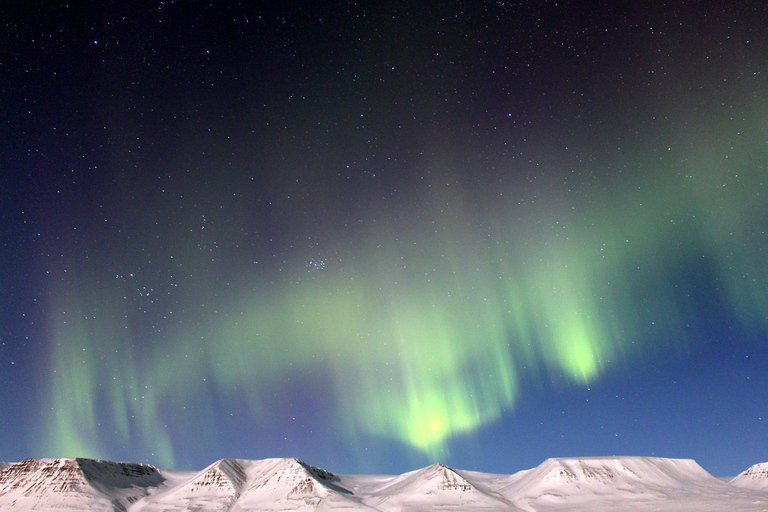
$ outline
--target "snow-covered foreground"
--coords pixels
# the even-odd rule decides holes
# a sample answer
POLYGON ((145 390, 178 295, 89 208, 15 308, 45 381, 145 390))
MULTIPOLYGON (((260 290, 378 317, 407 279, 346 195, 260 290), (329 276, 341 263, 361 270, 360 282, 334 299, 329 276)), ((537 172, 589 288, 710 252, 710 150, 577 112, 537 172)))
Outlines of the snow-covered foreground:
POLYGON ((200 472, 181 472, 140 464, 78 459, 30 459, 14 464, 0 466, 0 510, 5 511, 229 511, 395 511, 570 511, 615 512, 622 511, 713 512, 768 511, 768 463, 755 465, 728 483, 713 477, 692 460, 639 457, 549 459, 536 468, 511 475, 503 475, 457 470, 438 464, 398 476, 336 475, 294 459, 272 459, 260 460, 222 459, 200 472))

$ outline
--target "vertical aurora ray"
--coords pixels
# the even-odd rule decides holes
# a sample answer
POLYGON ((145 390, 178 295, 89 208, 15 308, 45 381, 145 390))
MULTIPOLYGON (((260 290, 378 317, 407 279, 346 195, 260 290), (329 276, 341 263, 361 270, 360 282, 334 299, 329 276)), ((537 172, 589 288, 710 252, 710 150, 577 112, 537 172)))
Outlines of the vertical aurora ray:
POLYGON ((61 303, 53 305, 52 309, 62 316, 54 319, 50 327, 53 345, 50 392, 50 400, 47 404, 46 415, 49 419, 46 443, 40 453, 79 453, 89 456, 97 456, 102 452, 96 441, 99 437, 97 414, 98 388, 100 380, 97 371, 89 335, 83 321, 83 312, 77 296, 70 295, 61 298, 61 303), (66 309, 62 308, 64 302, 69 310, 68 318, 66 309))
MULTIPOLYGON (((161 463, 172 466, 175 460, 171 441, 160 417, 163 403, 173 391, 168 385, 158 393, 150 367, 141 368, 147 361, 132 350, 132 340, 119 320, 127 316, 123 312, 110 309, 108 305, 118 302, 114 295, 97 286, 83 287, 76 278, 70 278, 70 284, 64 292, 61 285, 51 309, 55 314, 51 335, 54 340, 50 371, 52 376, 45 414, 49 421, 43 434, 44 444, 33 443, 36 456, 79 456, 102 458, 114 452, 114 444, 140 446, 161 463)), ((41 433, 33 430, 36 439, 41 433)))

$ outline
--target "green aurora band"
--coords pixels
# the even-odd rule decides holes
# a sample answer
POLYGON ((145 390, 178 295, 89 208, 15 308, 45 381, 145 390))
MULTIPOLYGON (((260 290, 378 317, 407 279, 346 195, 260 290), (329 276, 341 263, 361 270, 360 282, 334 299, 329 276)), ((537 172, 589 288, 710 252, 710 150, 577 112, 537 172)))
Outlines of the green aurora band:
MULTIPOLYGON (((719 297, 749 326, 765 325, 768 314, 768 239, 765 232, 768 148, 765 127, 750 126, 754 137, 718 134, 673 151, 661 148, 638 166, 642 181, 572 186, 553 184, 540 190, 498 190, 483 198, 445 170, 421 190, 421 207, 365 220, 364 234, 342 242, 322 268, 305 265, 311 255, 299 254, 287 263, 278 282, 244 276, 242 286, 226 297, 210 293, 194 324, 175 324, 159 335, 163 342, 137 346, 123 319, 135 314, 118 308, 120 291, 92 275, 75 276, 71 287, 54 292, 52 339, 50 396, 45 407, 50 419, 40 454, 104 455, 106 447, 93 443, 108 428, 126 442, 150 448, 159 464, 174 465, 174 445, 166 414, 194 405, 198 427, 214 433, 213 394, 243 399, 256 419, 270 416, 268 397, 287 372, 308 378, 318 374, 331 381, 334 412, 354 439, 393 438, 434 460, 444 456, 451 439, 502 419, 525 392, 522 383, 539 380, 584 385, 648 352, 662 350, 659 341, 685 343, 684 269, 704 264, 720 286, 719 297)), ((217 267, 190 250, 180 256, 187 267, 209 268, 214 275, 217 267)), ((212 287, 203 282, 195 288, 202 297, 212 287)))

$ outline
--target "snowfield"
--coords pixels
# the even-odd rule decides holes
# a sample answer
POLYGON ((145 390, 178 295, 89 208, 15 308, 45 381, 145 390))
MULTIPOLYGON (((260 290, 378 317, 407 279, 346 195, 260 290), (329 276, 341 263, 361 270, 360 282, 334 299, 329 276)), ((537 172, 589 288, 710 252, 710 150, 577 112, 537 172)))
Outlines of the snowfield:
POLYGON ((768 463, 754 465, 729 482, 713 477, 692 460, 639 457, 550 458, 536 468, 511 475, 503 475, 457 470, 438 464, 401 475, 337 475, 295 459, 273 459, 259 460, 223 459, 198 472, 181 472, 142 464, 102 461, 80 458, 28 460, 13 464, 0 463, 0 511, 117 511, 121 512, 244 511, 512 511, 543 512, 547 511, 592 512, 656 511, 667 512, 715 512, 768 511, 768 463))

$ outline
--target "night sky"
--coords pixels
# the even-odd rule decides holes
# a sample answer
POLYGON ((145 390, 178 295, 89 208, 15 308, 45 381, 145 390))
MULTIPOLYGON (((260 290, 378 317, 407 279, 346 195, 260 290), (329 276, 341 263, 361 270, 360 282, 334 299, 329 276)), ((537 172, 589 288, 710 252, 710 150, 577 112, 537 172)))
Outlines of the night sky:
POLYGON ((0 19, 0 460, 79 455, 197 470, 220 458, 296 457, 338 473, 401 473, 439 461, 463 469, 512 473, 556 456, 640 455, 693 458, 717 476, 733 475, 768 458, 768 11, 763 1, 683 2, 515 1, 332 2, 165 2, 1 2, 0 19))

